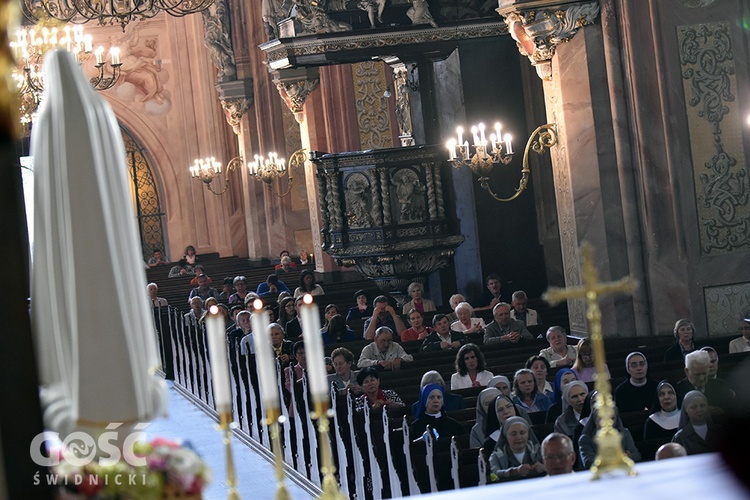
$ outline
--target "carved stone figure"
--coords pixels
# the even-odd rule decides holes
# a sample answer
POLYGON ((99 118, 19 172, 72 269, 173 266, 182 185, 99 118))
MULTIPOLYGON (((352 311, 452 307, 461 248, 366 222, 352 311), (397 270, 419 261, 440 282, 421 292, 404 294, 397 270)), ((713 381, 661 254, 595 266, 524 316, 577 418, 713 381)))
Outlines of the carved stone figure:
POLYGON ((217 0, 207 9, 202 11, 202 15, 205 33, 204 38, 204 44, 209 51, 213 62, 218 71, 217 80, 221 82, 235 79, 236 75, 236 69, 235 58, 231 38, 231 25, 226 0, 217 0))
POLYGON ((429 24, 434 27, 438 27, 434 19, 429 10, 429 6, 426 0, 412 0, 412 5, 406 14, 411 20, 413 25, 424 24, 429 24))
POLYGON ((400 210, 399 213, 399 222, 419 221, 423 220, 424 214, 424 209, 423 202, 421 198, 422 186, 416 173, 412 170, 408 168, 403 168, 393 175, 391 182, 396 188, 396 195, 400 210))
POLYGON ((348 23, 336 21, 330 18, 326 12, 321 7, 317 1, 313 0, 292 0, 296 9, 296 15, 295 19, 301 23, 304 29, 305 33, 325 33, 334 32, 349 31, 353 28, 348 23))
POLYGON ((367 12, 370 23, 372 28, 376 28, 375 19, 377 13, 377 19, 379 23, 383 24, 382 18, 382 14, 384 10, 385 6, 386 0, 359 0, 357 4, 358 8, 367 12))
POLYGON ((345 188, 345 198, 347 223, 350 228, 369 227, 373 225, 372 219, 369 213, 368 206, 370 203, 370 186, 367 178, 362 173, 354 173, 347 178, 345 188))

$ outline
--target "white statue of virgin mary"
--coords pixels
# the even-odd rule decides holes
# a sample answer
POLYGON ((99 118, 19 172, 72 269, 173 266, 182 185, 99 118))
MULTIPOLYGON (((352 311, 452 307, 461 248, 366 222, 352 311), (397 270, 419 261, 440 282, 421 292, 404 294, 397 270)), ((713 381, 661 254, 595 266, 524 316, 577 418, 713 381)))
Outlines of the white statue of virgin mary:
POLYGON ((48 54, 44 62, 46 95, 33 125, 31 144, 35 175, 34 248, 32 278, 32 322, 40 374, 41 392, 46 427, 64 436, 73 430, 100 431, 113 423, 133 424, 147 421, 166 410, 166 387, 154 372, 159 366, 156 348, 156 337, 146 294, 146 283, 134 209, 130 196, 124 147, 118 123, 110 107, 91 87, 79 65, 67 51, 58 50, 48 54))

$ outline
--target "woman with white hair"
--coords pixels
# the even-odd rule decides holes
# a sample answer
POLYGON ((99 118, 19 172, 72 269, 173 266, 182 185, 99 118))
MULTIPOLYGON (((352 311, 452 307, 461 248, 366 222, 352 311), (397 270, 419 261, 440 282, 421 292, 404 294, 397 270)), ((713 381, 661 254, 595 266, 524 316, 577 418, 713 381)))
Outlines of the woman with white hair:
POLYGON ((412 300, 405 303, 403 307, 403 314, 407 315, 412 308, 422 313, 436 311, 435 303, 431 300, 423 297, 424 293, 424 288, 422 284, 417 282, 412 282, 409 286, 407 291, 412 300))
POLYGON ((458 320, 451 324, 451 330, 461 332, 467 335, 471 334, 484 332, 485 326, 485 321, 481 318, 476 318, 472 317, 474 310, 472 306, 467 302, 462 302, 457 305, 455 310, 458 320))
POLYGON ((687 354, 696 350, 694 342, 695 328, 693 322, 686 318, 681 318, 675 324, 673 331, 676 343, 667 349, 664 356, 664 361, 682 361, 687 354))
POLYGON ((449 305, 452 311, 452 312, 446 315, 451 323, 455 322, 458 318, 455 312, 457 305, 463 302, 466 302, 466 298, 460 294, 453 294, 449 299, 449 305))

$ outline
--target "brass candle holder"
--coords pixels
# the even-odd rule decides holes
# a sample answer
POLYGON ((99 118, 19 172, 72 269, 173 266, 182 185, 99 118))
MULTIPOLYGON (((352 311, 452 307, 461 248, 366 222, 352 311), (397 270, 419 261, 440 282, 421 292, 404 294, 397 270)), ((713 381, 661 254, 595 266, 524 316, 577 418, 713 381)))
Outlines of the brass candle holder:
POLYGON ((319 443, 321 459, 321 471, 323 474, 321 500, 346 500, 347 497, 340 491, 338 482, 335 476, 336 469, 333 460, 329 437, 330 427, 330 420, 328 414, 330 407, 328 399, 320 401, 316 400, 314 403, 314 409, 313 418, 317 418, 318 424, 319 443))
POLYGON ((222 411, 220 414, 220 427, 224 434, 223 440, 225 447, 225 456, 227 472, 227 485, 229 489, 228 495, 228 499, 233 500, 237 500, 241 499, 237 490, 237 485, 235 469, 231 444, 231 431, 232 415, 231 411, 222 411))
POLYGON ((283 461, 283 454, 280 430, 281 409, 277 407, 275 408, 268 408, 266 412, 266 423, 269 429, 271 440, 272 448, 274 455, 275 468, 277 483, 276 500, 290 500, 289 493, 285 485, 285 475, 283 461))
POLYGON ((624 469, 632 476, 636 475, 633 462, 622 450, 622 436, 614 426, 615 411, 610 380, 605 368, 605 353, 602 335, 601 310, 598 304, 599 297, 617 293, 632 293, 639 284, 633 279, 627 276, 615 282, 599 283, 593 257, 593 249, 589 244, 584 242, 580 249, 582 256, 582 270, 583 286, 568 289, 550 288, 542 297, 553 306, 565 300, 584 298, 587 304, 587 318, 591 331, 591 339, 594 350, 596 373, 595 389, 597 390, 598 415, 600 419, 600 428, 596 434, 597 450, 597 457, 591 468, 593 474, 592 479, 600 478, 601 474, 620 469, 624 469))

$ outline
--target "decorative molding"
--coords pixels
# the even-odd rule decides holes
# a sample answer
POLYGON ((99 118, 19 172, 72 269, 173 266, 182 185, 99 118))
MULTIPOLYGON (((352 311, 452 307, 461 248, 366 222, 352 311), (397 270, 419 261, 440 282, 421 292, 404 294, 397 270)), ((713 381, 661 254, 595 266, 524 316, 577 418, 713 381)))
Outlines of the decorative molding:
POLYGON ((414 145, 412 120, 411 111, 411 102, 409 76, 417 65, 411 64, 409 70, 404 63, 399 63, 392 65, 397 122, 399 130, 399 137, 401 141, 401 146, 405 147, 414 145))
POLYGON ((240 134, 240 126, 242 118, 249 108, 252 101, 244 98, 238 98, 236 99, 226 99, 220 101, 228 124, 232 127, 234 133, 239 136, 240 134))
POLYGON ((226 119, 236 135, 240 135, 240 127, 241 119, 253 103, 253 82, 252 78, 241 80, 234 80, 217 83, 216 87, 222 107, 225 113, 226 119))
POLYGON ((739 284, 724 285, 712 287, 705 287, 704 292, 705 304, 708 323, 708 336, 725 336, 736 332, 740 315, 750 311, 750 283, 737 283, 739 284))
POLYGON ((360 148, 364 150, 393 147, 393 135, 391 131, 391 124, 388 100, 384 97, 384 93, 388 87, 385 75, 385 64, 381 62, 371 61, 352 64, 353 83, 355 96, 355 106, 359 128, 360 148))
POLYGON ((216 0, 211 6, 201 12, 204 26, 204 45, 208 50, 214 64, 218 71, 217 77, 218 83, 236 79, 236 66, 231 35, 231 23, 227 0, 216 0))
POLYGON ((522 55, 528 58, 537 71, 538 76, 544 80, 549 80, 551 76, 551 61, 557 45, 569 41, 578 31, 582 27, 593 23, 598 15, 600 10, 599 1, 555 6, 538 10, 513 10, 509 11, 505 8, 497 8, 498 13, 504 16, 509 33, 516 40, 519 51, 522 55))
POLYGON ((302 123, 304 116, 303 112, 306 99, 319 84, 320 80, 319 77, 314 77, 290 81, 286 81, 278 79, 274 80, 280 95, 290 110, 294 115, 297 122, 302 123))
POLYGON ((309 34, 331 33, 336 32, 349 31, 353 28, 350 24, 333 20, 320 5, 320 2, 316 0, 294 0, 294 4, 296 15, 294 19, 298 21, 303 28, 300 32, 295 32, 294 36, 309 34))
POLYGON ((737 87, 732 42, 728 23, 714 23, 678 27, 678 40, 693 165, 694 185, 702 255, 713 255, 750 250, 750 187, 745 166, 744 150, 740 131, 743 125, 735 95, 737 87), (722 123, 728 132, 723 132, 722 123))

